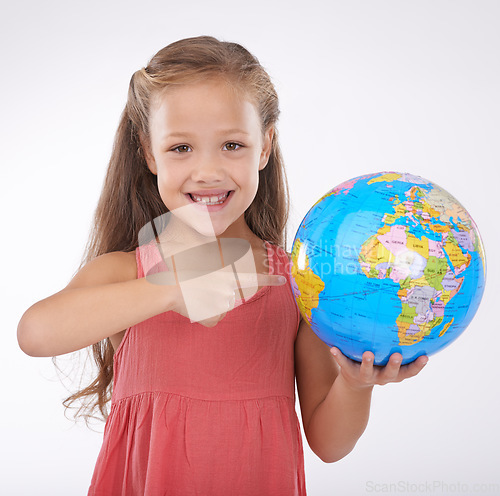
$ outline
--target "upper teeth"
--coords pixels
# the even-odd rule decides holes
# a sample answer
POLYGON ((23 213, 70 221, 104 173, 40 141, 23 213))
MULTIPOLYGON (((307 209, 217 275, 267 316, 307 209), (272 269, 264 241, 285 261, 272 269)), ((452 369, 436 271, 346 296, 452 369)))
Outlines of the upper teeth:
POLYGON ((191 194, 192 198, 197 202, 202 202, 207 204, 211 204, 220 202, 224 201, 227 196, 229 192, 227 192, 216 196, 202 196, 194 194, 191 194))

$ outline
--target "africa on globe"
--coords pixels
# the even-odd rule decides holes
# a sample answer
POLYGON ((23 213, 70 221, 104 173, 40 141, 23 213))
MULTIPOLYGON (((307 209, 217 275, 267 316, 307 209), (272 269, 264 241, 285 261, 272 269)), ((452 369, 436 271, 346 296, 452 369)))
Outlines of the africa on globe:
POLYGON ((434 183, 409 173, 378 172, 349 180, 332 189, 313 205, 302 221, 294 239, 290 269, 293 293, 300 311, 318 337, 331 347, 336 346, 349 358, 360 361, 364 351, 373 351, 376 365, 384 365, 392 353, 399 352, 403 357, 403 364, 413 361, 420 355, 431 355, 454 341, 467 327, 476 313, 484 291, 486 267, 484 250, 478 229, 468 212, 454 197, 434 183))

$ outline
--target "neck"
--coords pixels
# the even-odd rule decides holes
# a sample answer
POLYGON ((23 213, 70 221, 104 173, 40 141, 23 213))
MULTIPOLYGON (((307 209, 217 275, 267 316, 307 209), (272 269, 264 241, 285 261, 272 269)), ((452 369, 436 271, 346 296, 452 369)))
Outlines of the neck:
POLYGON ((159 242, 166 251, 171 254, 220 239, 234 238, 248 241, 253 246, 257 246, 262 242, 249 227, 244 218, 244 214, 223 232, 218 235, 214 232, 209 218, 205 219, 203 223, 199 223, 196 229, 190 224, 183 221, 182 217, 169 213, 170 216, 166 228, 159 235, 159 242), (207 230, 206 226, 210 226, 207 230))
POLYGON ((244 214, 242 214, 232 225, 227 228, 224 232, 217 236, 217 238, 236 238, 243 239, 248 241, 252 244, 261 241, 258 237, 250 228, 246 222, 244 218, 244 214))

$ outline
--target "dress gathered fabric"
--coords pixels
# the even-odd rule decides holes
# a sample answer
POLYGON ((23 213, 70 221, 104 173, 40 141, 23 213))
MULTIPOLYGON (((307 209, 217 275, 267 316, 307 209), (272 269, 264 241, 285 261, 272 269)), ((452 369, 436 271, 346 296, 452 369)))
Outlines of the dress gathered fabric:
MULTIPOLYGON (((294 344, 301 318, 289 282, 280 286, 265 286, 248 299, 237 299, 235 307, 214 327, 208 328, 171 311, 160 314, 129 328, 114 355, 113 393, 109 415, 105 426, 103 444, 97 460, 88 496, 302 496, 306 494, 301 430, 295 409, 294 344)), ((136 248, 137 277, 141 278, 163 261, 154 243, 136 248)), ((288 256, 282 248, 266 242, 270 274, 288 275, 288 256)))

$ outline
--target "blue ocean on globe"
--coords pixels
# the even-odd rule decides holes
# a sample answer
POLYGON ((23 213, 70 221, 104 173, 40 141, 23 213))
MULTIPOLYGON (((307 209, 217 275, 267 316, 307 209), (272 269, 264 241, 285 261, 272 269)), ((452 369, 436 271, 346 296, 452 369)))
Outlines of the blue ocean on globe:
POLYGON ((349 358, 359 361, 366 350, 375 353, 375 364, 384 365, 392 353, 400 352, 405 364, 422 355, 431 355, 454 341, 467 327, 477 311, 484 291, 486 270, 484 249, 478 229, 468 212, 453 196, 432 182, 408 173, 378 172, 349 180, 329 191, 312 207, 302 221, 294 239, 290 269, 293 294, 301 313, 316 334, 330 346, 336 346, 349 358))

